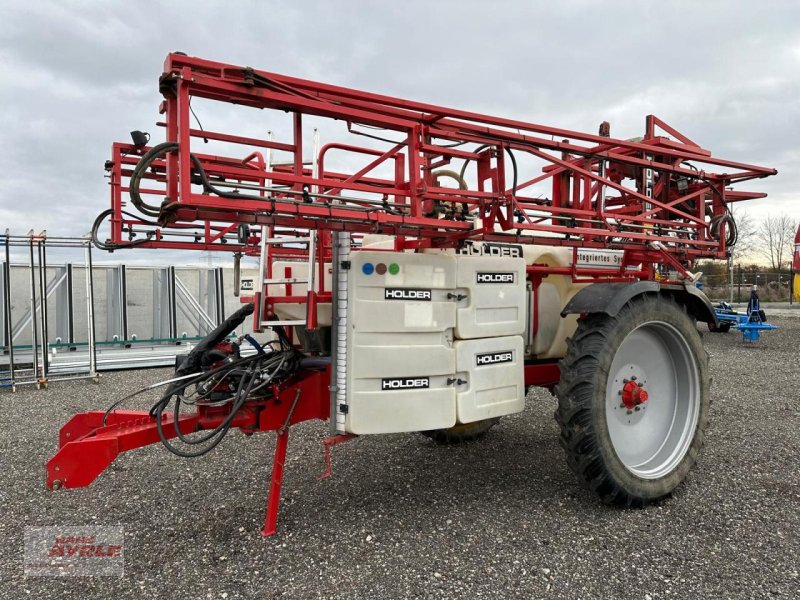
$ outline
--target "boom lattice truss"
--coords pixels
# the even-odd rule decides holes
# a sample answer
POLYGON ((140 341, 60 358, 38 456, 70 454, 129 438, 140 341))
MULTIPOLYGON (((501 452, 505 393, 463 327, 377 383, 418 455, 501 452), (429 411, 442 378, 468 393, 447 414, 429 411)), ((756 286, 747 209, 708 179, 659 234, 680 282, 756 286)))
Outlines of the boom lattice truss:
MULTIPOLYGON (((774 169, 720 159, 653 115, 647 117, 644 135, 634 140, 612 139, 608 123, 603 122, 597 135, 404 100, 171 53, 166 60, 160 86, 167 141, 154 147, 116 143, 108 165, 112 189, 111 234, 107 249, 135 245, 166 248, 222 249, 256 254, 257 238, 232 234, 241 222, 290 229, 376 233, 396 236, 395 248, 457 247, 474 240, 624 250, 623 263, 605 272, 591 271, 590 277, 624 278, 653 276, 650 264, 665 263, 682 271, 699 258, 724 258, 735 233, 727 203, 765 196, 761 193, 731 189, 734 184, 775 174, 774 169), (276 119, 291 119, 288 141, 234 135, 193 127, 193 97, 276 112, 276 119), (333 120, 345 139, 366 135, 367 145, 340 142, 313 144, 311 160, 302 158, 313 136, 303 128, 307 120, 333 120), (200 138, 232 149, 224 156, 196 151, 200 138), (333 155, 345 168, 330 167, 333 155), (129 193, 134 207, 126 206, 129 193)), ((582 276, 578 261, 573 261, 572 277, 582 276)), ((319 248, 330 246, 324 232, 319 248)))

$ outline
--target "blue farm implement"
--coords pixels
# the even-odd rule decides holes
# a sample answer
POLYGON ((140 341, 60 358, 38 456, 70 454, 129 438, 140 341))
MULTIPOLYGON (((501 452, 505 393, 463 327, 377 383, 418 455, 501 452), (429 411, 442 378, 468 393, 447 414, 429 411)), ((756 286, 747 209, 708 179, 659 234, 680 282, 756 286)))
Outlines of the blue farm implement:
POLYGON ((752 289, 746 312, 736 312, 730 304, 723 302, 717 305, 715 309, 718 322, 716 326, 710 326, 711 331, 725 333, 734 328, 742 332, 744 342, 754 342, 760 339, 761 332, 778 329, 776 325, 767 323, 767 318, 765 312, 760 306, 760 300, 755 289, 752 289))

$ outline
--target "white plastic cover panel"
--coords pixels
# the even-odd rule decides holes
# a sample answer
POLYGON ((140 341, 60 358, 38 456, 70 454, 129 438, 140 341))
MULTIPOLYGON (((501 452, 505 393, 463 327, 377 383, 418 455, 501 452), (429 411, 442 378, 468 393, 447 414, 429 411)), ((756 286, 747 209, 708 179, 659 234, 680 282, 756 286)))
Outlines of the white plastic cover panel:
POLYGON ((454 256, 440 255, 360 251, 351 254, 348 291, 348 358, 346 432, 362 434, 414 431, 451 427, 456 423, 455 391, 451 381, 455 368, 455 351, 448 341, 448 330, 456 326, 455 302, 448 296, 455 287, 456 263, 454 256))
POLYGON ((521 412, 524 408, 525 400, 524 371, 524 345, 522 336, 508 336, 484 339, 457 340, 454 345, 456 352, 456 376, 459 380, 457 387, 457 418, 459 423, 464 423, 521 412))
POLYGON ((466 298, 459 301, 455 334, 457 338, 464 339, 483 338, 524 334, 526 318, 526 266, 523 258, 504 258, 458 256, 457 285, 459 291, 467 289, 466 298))

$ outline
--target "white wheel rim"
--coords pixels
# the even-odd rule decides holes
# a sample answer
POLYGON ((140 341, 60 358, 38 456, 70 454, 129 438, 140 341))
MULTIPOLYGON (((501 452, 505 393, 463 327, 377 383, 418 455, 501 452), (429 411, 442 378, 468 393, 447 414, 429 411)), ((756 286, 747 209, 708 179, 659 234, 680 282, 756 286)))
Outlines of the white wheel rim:
POLYGON ((628 334, 619 347, 612 361, 606 388, 606 420, 611 441, 617 457, 630 472, 643 479, 658 479, 672 472, 683 459, 692 444, 699 416, 700 400, 700 378, 695 358, 687 339, 673 326, 665 322, 655 321, 641 325, 628 334), (623 404, 622 389, 630 380, 648 393, 648 399, 634 408, 623 404))

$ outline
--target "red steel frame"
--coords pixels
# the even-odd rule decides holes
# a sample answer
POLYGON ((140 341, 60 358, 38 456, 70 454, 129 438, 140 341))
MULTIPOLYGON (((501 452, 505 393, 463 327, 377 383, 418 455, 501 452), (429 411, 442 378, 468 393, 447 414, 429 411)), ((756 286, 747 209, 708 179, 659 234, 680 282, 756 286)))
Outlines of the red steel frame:
MULTIPOLYGON (((576 284, 658 278, 658 264, 667 265, 685 275, 697 259, 727 257, 724 221, 714 236, 712 224, 727 215, 727 203, 764 197, 764 193, 732 190, 731 185, 776 174, 774 169, 719 158, 655 116, 647 116, 644 136, 631 140, 610 138, 610 126, 603 122, 597 135, 405 100, 177 54, 168 55, 160 82, 166 139, 178 147, 152 163, 140 191, 162 207, 157 222, 139 216, 126 201, 133 169, 148 148, 116 142, 107 165, 111 188, 110 244, 123 248, 135 240, 140 247, 229 251, 258 255, 260 232, 239 240, 234 233, 240 224, 263 225, 271 237, 281 231, 318 232, 316 262, 322 287, 325 264, 331 261, 331 232, 342 231, 357 237, 371 233, 394 236, 394 249, 455 248, 477 241, 572 247, 572 267, 529 266, 528 277, 535 289, 549 275, 569 276, 576 284), (192 127, 192 98, 235 104, 291 117, 291 141, 228 134, 192 127), (320 147, 308 164, 307 118, 337 121, 346 139, 320 147), (620 249, 620 265, 602 269, 579 266, 578 249, 620 249), (223 198, 198 185, 193 155, 217 188, 228 192, 223 198), (191 146, 200 138, 229 148, 229 156, 199 152, 191 146), (335 151, 349 168, 332 168, 329 154, 335 151), (368 146, 351 143, 356 135, 372 138, 368 146), (441 186, 441 179, 456 179, 459 188, 441 186), (268 158, 272 152, 289 158, 278 162, 268 158), (451 170, 465 163, 462 177, 451 170)), ((61 430, 61 450, 48 464, 48 486, 76 487, 89 484, 120 452, 158 441, 154 422, 146 413, 115 412, 103 427, 100 413, 79 414, 61 430)), ((268 409, 254 400, 238 415, 236 424, 246 432, 274 430, 278 433, 265 535, 274 533, 290 424, 329 416, 330 370, 307 370, 274 390, 280 402, 268 409)), ((284 296, 265 297, 264 290, 255 290, 256 324, 279 302, 309 303, 329 302, 332 294, 323 287, 298 296, 287 283, 284 296)), ((525 384, 552 387, 560 377, 556 362, 527 363, 525 384)), ((225 416, 200 412, 181 419, 182 432, 214 425, 225 416)), ((307 259, 304 248, 273 248, 270 259, 307 259)), ((349 436, 335 436, 325 441, 326 451, 349 436)), ((266 263, 266 277, 287 277, 266 263)), ((163 423, 168 435, 174 435, 174 422, 163 423)))
MULTIPOLYGON (((709 219, 724 214, 726 202, 762 197, 766 194, 729 190, 731 184, 774 174, 774 169, 719 159, 653 115, 647 118, 645 135, 638 141, 622 140, 398 99, 180 55, 170 54, 161 81, 167 140, 180 146, 165 162, 160 195, 166 198, 160 232, 150 247, 172 247, 160 233, 210 223, 260 223, 287 227, 388 234, 413 238, 400 245, 448 247, 470 240, 492 240, 592 248, 616 248, 644 252, 645 262, 661 262, 663 254, 652 249, 652 241, 662 242, 678 260, 725 256, 725 244, 709 235, 709 219), (356 126, 376 127, 401 134, 400 141, 384 150, 343 144, 327 145, 316 158, 322 167, 325 153, 332 147, 377 157, 354 174, 321 170, 316 178, 303 165, 303 118, 306 114, 345 122, 350 130, 356 126), (190 101, 193 97, 293 113, 293 141, 289 143, 226 134, 191 128, 190 101), (257 199, 234 200, 196 192, 192 185, 191 140, 199 137, 247 147, 243 160, 197 154, 209 175, 223 180, 260 185, 267 181, 287 190, 257 199), (438 186, 434 170, 464 158, 477 164, 476 181, 465 190, 438 186), (514 190, 502 153, 508 149, 549 163, 542 173, 519 182, 514 190), (481 215, 481 226, 454 219, 424 216, 433 202, 467 206, 481 215), (290 165, 266 169, 261 152, 264 148, 291 154, 290 165), (550 198, 524 196, 522 191, 546 180, 553 182, 550 198), (300 198, 303 189, 317 189, 329 195, 306 204, 300 198), (368 176, 389 160, 394 163, 394 177, 368 176), (390 197, 399 214, 365 203, 390 197), (641 178, 651 171, 652 190, 644 190, 641 178), (692 182, 681 192, 676 191, 677 179, 683 177, 692 182), (722 168, 721 174, 704 168, 722 168), (355 193, 366 199, 359 204, 355 193)), ((117 143, 111 163, 112 183, 121 194, 123 170, 136 162, 132 146, 117 143)), ((124 244, 123 230, 131 224, 119 214, 120 194, 113 194, 115 212, 112 240, 124 244)), ((200 242, 181 245, 198 249, 215 241, 212 234, 200 242)))

